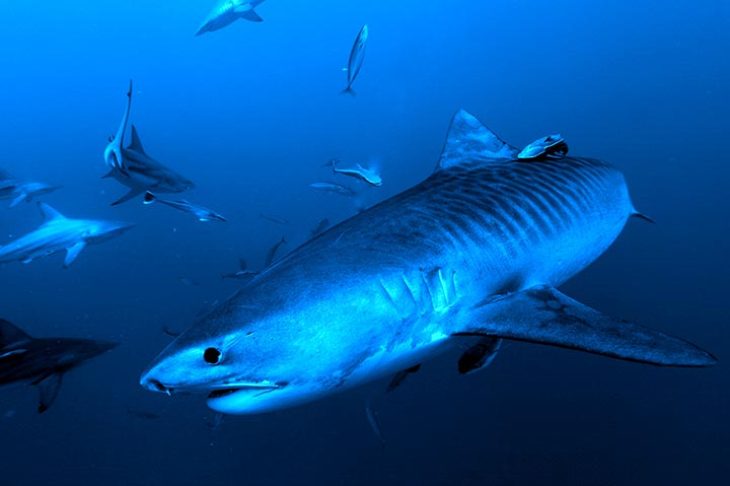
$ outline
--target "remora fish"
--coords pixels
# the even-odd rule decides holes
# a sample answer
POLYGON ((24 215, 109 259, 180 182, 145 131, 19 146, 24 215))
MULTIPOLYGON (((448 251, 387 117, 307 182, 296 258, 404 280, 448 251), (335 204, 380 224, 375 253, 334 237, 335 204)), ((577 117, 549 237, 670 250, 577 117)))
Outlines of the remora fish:
POLYGON ((8 321, 0 318, 0 386, 16 383, 29 383, 38 387, 40 394, 38 412, 43 413, 50 407, 59 392, 63 374, 90 359, 100 355, 117 346, 117 343, 67 338, 33 338, 8 321))
POLYGON ((326 182, 317 182, 309 184, 309 187, 319 192, 325 192, 337 194, 347 197, 354 197, 357 193, 352 189, 342 185, 334 183, 326 182))
POLYGON ((355 96, 356 94, 352 87, 359 74, 363 64, 365 56, 365 51, 369 33, 368 27, 366 23, 360 30, 351 50, 346 70, 347 72, 347 86, 342 90, 341 94, 348 94, 355 96))
POLYGON ((174 200, 160 199, 149 191, 145 193, 143 201, 144 205, 150 205, 156 203, 162 204, 192 215, 200 222, 208 222, 212 221, 227 222, 226 218, 212 210, 199 205, 193 204, 185 200, 174 200))
POLYGON ((334 173, 355 178, 372 186, 379 187, 383 183, 382 178, 376 170, 369 168, 362 167, 359 163, 353 167, 345 168, 340 168, 336 165, 340 162, 336 159, 333 159, 329 162, 334 173))
POLYGON ((628 219, 635 213, 623 175, 603 161, 572 157, 524 162, 516 158, 517 152, 463 110, 455 116, 436 172, 423 182, 343 222, 291 252, 203 320, 199 321, 169 345, 140 377, 144 387, 157 392, 196 391, 208 393, 208 406, 219 412, 241 414, 265 412, 311 401, 377 378, 395 374, 437 354, 466 335, 532 342, 569 348, 625 360, 668 366, 701 367, 716 363, 714 356, 687 341, 606 316, 562 294, 555 288, 599 257, 619 235, 628 219))
POLYGON ((23 263, 29 263, 35 259, 66 250, 64 267, 71 265, 86 246, 90 244, 102 242, 117 236, 130 229, 132 225, 126 223, 98 220, 69 219, 48 205, 43 203, 37 203, 44 218, 44 222, 40 227, 28 234, 0 247, 0 263, 19 261, 23 263))
POLYGON ((61 187, 38 182, 20 181, 15 179, 11 175, 4 171, 0 170, 0 200, 7 199, 11 200, 9 207, 13 208, 23 202, 31 202, 35 197, 47 194, 57 190, 61 187))
POLYGON ((240 18, 255 22, 261 22, 264 20, 253 10, 265 0, 223 0, 214 8, 195 35, 198 36, 208 32, 212 32, 228 26, 240 18))
POLYGON ((239 259, 239 270, 235 272, 231 273, 225 273, 221 275, 222 280, 223 279, 248 280, 259 274, 258 273, 248 269, 248 263, 243 259, 239 259))
POLYGON ((132 81, 130 81, 127 97, 127 105, 121 123, 115 136, 111 137, 104 153, 104 159, 110 171, 103 177, 112 177, 124 185, 130 188, 127 194, 111 204, 116 206, 148 191, 155 191, 159 193, 178 193, 186 191, 195 186, 192 182, 149 156, 145 151, 134 124, 131 128, 131 143, 125 148, 123 147, 125 134, 130 118, 133 88, 132 81))

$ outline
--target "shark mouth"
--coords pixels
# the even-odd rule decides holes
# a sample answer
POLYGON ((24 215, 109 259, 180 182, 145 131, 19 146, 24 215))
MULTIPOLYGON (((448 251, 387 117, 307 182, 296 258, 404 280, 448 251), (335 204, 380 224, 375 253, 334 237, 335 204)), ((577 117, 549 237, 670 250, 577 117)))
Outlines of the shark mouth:
POLYGON ((210 399, 217 399, 225 397, 241 391, 258 392, 256 396, 260 395, 284 388, 289 383, 283 382, 277 383, 269 383, 249 384, 232 386, 224 388, 212 390, 207 397, 210 399))

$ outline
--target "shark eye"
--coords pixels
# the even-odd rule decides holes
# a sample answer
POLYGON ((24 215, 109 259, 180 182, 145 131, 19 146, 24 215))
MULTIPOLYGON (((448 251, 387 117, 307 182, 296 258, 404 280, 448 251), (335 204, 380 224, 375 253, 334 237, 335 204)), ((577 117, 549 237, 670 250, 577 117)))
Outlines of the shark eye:
POLYGON ((203 356, 206 363, 213 365, 217 365, 220 361, 221 354, 220 350, 211 347, 206 349, 203 356))

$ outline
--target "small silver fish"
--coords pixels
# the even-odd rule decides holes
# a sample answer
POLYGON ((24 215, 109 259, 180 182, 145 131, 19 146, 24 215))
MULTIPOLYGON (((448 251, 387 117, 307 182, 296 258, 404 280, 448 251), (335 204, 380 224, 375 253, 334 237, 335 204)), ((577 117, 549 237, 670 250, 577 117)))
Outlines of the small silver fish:
POLYGON ((365 56, 365 50, 369 34, 369 30, 366 23, 360 30, 351 50, 348 62, 347 73, 347 85, 340 94, 348 94, 355 96, 356 94, 352 87, 359 74, 363 64, 365 56))
POLYGON ((194 215, 200 222, 206 222, 213 221, 226 222, 227 220, 221 215, 205 207, 193 204, 185 200, 170 200, 160 199, 150 192, 146 192, 144 199, 144 204, 149 205, 157 202, 158 203, 171 207, 180 211, 194 215))
POLYGON ((352 189, 342 185, 334 183, 326 182, 316 182, 309 185, 309 187, 317 191, 322 192, 334 193, 348 197, 354 197, 357 193, 352 189))

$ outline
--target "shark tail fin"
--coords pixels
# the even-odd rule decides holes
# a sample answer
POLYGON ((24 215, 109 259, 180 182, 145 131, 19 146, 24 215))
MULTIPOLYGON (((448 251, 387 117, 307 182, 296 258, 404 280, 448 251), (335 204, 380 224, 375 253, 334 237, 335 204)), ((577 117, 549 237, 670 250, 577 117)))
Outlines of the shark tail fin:
POLYGON ((12 323, 4 319, 0 319, 0 349, 12 345, 30 341, 33 338, 24 331, 12 323))
POLYGON ((631 215, 631 216, 642 220, 650 223, 655 224, 656 222, 654 219, 649 216, 637 211, 634 211, 631 215))
POLYGON ((343 95, 346 94, 356 98, 357 94, 354 90, 351 85, 349 85, 339 93, 343 95))
POLYGON ((143 204, 148 205, 152 204, 156 201, 156 197, 151 192, 147 191, 144 196, 143 203, 143 204))

